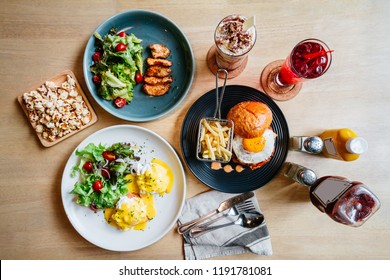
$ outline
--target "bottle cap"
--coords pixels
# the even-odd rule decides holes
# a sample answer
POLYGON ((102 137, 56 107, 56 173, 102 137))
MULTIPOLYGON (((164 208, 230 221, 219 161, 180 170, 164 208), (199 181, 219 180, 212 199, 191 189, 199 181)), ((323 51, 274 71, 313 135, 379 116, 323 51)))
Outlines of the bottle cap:
POLYGON ((346 148, 348 152, 355 154, 362 154, 367 151, 368 147, 368 143, 367 142, 364 138, 360 137, 356 137, 354 138, 350 138, 346 143, 346 148))

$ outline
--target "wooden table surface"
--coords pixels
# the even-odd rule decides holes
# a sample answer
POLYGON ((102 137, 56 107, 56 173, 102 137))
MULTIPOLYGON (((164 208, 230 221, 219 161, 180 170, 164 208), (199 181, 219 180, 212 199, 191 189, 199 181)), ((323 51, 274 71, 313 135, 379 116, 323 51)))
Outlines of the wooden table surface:
MULTIPOLYGON (((130 252, 111 252, 92 245, 77 233, 67 218, 61 201, 61 178, 65 163, 76 146, 91 133, 106 127, 119 124, 135 124, 154 131, 166 139, 175 149, 181 158, 179 135, 184 116, 193 103, 206 92, 215 87, 215 78, 206 65, 206 55, 213 42, 213 32, 219 20, 230 14, 256 15, 257 42, 250 54, 247 66, 241 75, 228 81, 228 85, 245 85, 261 90, 259 79, 262 69, 272 61, 285 58, 295 44, 303 39, 311 37, 322 39, 334 50, 332 64, 328 72, 321 78, 305 83, 299 95, 290 101, 277 102, 288 122, 290 135, 315 135, 326 129, 349 127, 369 141, 369 151, 354 162, 345 162, 289 151, 287 159, 315 170, 319 176, 339 175, 366 183, 382 202, 381 209, 361 228, 347 227, 334 222, 310 203, 307 190, 279 174, 269 183, 256 191, 257 198, 266 217, 274 252, 270 257, 249 254, 228 256, 224 259, 390 259, 390 190, 389 186, 390 148, 389 110, 390 106, 389 66, 390 2, 357 0, 347 1, 191 1, 96 1, 0 0, 0 79, 1 83, 0 138, 0 255, 1 259, 183 259, 182 240, 174 228, 157 243, 138 251, 130 252), (114 14, 128 9, 145 9, 160 13, 174 21, 189 39, 194 53, 196 68, 192 86, 186 98, 169 114, 155 121, 144 123, 131 123, 112 116, 98 105, 87 90, 82 69, 82 60, 86 42, 98 25, 114 14), (99 122, 51 148, 43 148, 15 99, 34 84, 45 80, 66 69, 74 71, 98 115, 99 122)), ((195 178, 185 165, 188 198, 209 189, 195 178)))

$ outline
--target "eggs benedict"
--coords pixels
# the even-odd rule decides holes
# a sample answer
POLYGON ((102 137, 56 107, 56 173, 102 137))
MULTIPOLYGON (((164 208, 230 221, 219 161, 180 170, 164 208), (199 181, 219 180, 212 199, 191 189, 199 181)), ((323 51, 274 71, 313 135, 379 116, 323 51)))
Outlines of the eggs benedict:
POLYGON ((104 214, 107 223, 124 231, 131 230, 144 230, 147 226, 148 222, 156 216, 156 211, 154 203, 154 195, 157 194, 161 196, 168 193, 172 190, 174 179, 173 171, 168 164, 161 160, 154 157, 150 162, 145 164, 135 163, 132 166, 132 173, 125 176, 128 181, 127 186, 129 193, 125 196, 121 197, 116 204, 116 208, 106 208, 104 214))
POLYGON ((144 229, 146 226, 149 219, 148 216, 147 205, 142 198, 134 194, 129 194, 129 195, 121 197, 117 203, 116 208, 110 209, 112 208, 105 209, 104 214, 106 221, 111 225, 115 226, 121 230, 126 231, 132 229, 144 229))
POLYGON ((161 196, 171 191, 173 183, 173 175, 172 171, 168 165, 164 162, 154 157, 151 162, 150 166, 145 170, 141 173, 138 172, 136 178, 136 183, 138 186, 141 193, 151 194, 155 193, 161 196))
POLYGON ((248 166, 253 170, 259 168, 265 164, 271 159, 274 152, 276 134, 273 131, 271 127, 272 119, 272 112, 268 106, 262 102, 250 101, 246 101, 237 104, 228 111, 227 119, 234 121, 234 137, 232 141, 232 147, 234 155, 234 161, 240 164, 248 166))

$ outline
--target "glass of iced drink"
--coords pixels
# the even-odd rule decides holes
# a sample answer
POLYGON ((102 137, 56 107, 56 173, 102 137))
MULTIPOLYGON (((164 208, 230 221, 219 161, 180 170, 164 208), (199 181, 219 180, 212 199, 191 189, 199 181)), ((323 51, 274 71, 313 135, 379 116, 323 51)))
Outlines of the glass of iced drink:
POLYGON ((229 15, 220 21, 215 30, 214 36, 215 44, 210 51, 208 55, 209 56, 208 60, 210 69, 214 72, 217 68, 228 70, 230 79, 240 74, 244 69, 247 63, 248 55, 249 52, 253 47, 256 41, 256 29, 254 23, 248 26, 247 23, 248 18, 240 15, 229 15))
POLYGON ((301 83, 307 80, 317 78, 323 75, 328 70, 332 60, 332 52, 326 44, 320 40, 316 39, 307 39, 300 42, 294 47, 292 51, 285 60, 280 60, 270 63, 263 71, 261 78, 261 83, 265 92, 276 100, 287 100, 293 97, 298 93, 302 86, 301 83))

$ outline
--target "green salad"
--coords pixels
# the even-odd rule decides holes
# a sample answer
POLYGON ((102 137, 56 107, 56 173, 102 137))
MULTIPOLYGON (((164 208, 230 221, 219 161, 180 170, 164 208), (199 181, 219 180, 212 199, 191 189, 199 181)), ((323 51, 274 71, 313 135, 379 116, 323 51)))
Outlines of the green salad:
POLYGON ((98 88, 98 94, 107 100, 114 100, 114 103, 119 107, 131 102, 133 98, 133 91, 136 84, 136 75, 142 75, 143 64, 143 60, 142 56, 143 48, 141 44, 142 40, 138 39, 134 34, 128 34, 123 31, 119 32, 113 27, 103 38, 98 32, 94 33, 95 38, 96 50, 93 56, 94 64, 90 67, 94 75, 92 79, 98 88))
POLYGON ((76 203, 88 207, 94 210, 108 208, 114 208, 116 203, 120 197, 128 194, 128 189, 126 185, 129 181, 125 176, 131 173, 131 164, 140 159, 134 155, 134 151, 129 143, 116 143, 108 147, 102 144, 96 145, 91 143, 81 150, 76 150, 75 154, 79 157, 78 164, 73 167, 71 176, 75 177, 79 174, 79 178, 70 194, 77 195, 76 203))

